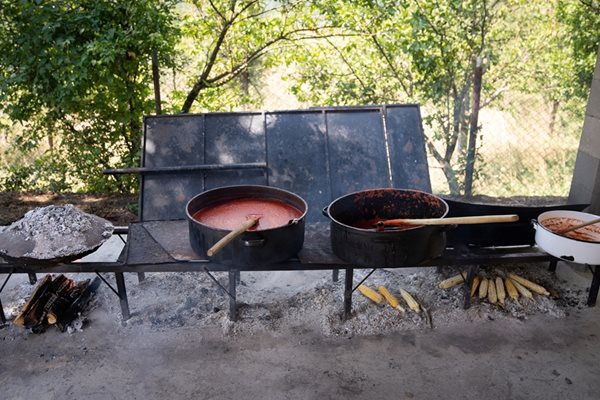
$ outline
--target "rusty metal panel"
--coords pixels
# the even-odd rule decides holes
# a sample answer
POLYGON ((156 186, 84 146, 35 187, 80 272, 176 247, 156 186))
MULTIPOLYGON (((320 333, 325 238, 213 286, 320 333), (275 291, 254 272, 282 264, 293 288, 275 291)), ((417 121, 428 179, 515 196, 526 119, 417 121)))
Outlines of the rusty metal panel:
POLYGON ((266 114, 267 139, 268 185, 288 190, 302 197, 309 205, 307 220, 311 222, 323 220, 321 209, 329 204, 331 199, 324 114, 320 111, 306 111, 302 112, 282 112, 266 114))
MULTIPOLYGON (((145 128, 142 152, 142 167, 155 167, 193 165, 200 165, 205 163, 204 156, 204 118, 200 115, 193 116, 169 116, 147 117, 145 121, 145 128)), ((143 174, 141 178, 140 221, 181 219, 185 217, 185 204, 195 194, 204 191, 204 178, 201 171, 173 174, 143 174)))
POLYGON ((363 110, 359 108, 333 110, 327 110, 326 115, 332 196, 336 198, 349 193, 370 188, 391 187, 382 117, 379 109, 371 107, 363 110))
POLYGON ((431 187, 425 142, 420 113, 418 105, 399 105, 395 106, 384 106, 384 111, 386 118, 386 127, 389 144, 393 186, 397 188, 416 189, 431 192, 431 187))
POLYGON ((393 106, 337 107, 298 111, 286 111, 267 113, 223 113, 146 117, 141 167, 152 168, 175 166, 221 165, 247 163, 264 163, 268 168, 253 167, 233 170, 186 171, 142 173, 140 203, 142 221, 185 219, 185 204, 193 196, 207 189, 229 185, 246 184, 270 185, 292 191, 303 197, 309 204, 308 221, 321 221, 320 210, 337 197, 359 190, 382 187, 415 188, 431 192, 423 134, 418 105, 393 106))
MULTIPOLYGON (((264 113, 225 113, 221 114, 205 114, 205 163, 210 164, 228 164, 262 162, 266 162, 266 146, 264 122, 264 113)), ((205 189, 210 189, 223 186, 246 184, 267 185, 266 172, 263 168, 220 171, 210 171, 205 173, 205 189)))

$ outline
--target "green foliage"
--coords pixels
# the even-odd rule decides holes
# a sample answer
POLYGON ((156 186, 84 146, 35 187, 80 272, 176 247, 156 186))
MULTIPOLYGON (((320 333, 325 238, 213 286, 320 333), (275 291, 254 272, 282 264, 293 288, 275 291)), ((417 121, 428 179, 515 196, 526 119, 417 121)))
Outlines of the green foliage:
MULTIPOLYGON (((45 167, 48 163, 48 156, 32 152, 48 137, 53 137, 52 152, 63 165, 60 169, 85 185, 82 189, 90 191, 120 190, 130 191, 135 189, 135 179, 117 181, 101 174, 102 169, 122 165, 131 166, 139 156, 142 115, 152 110, 150 87, 151 78, 150 57, 152 50, 158 50, 166 67, 171 63, 173 46, 176 34, 170 1, 139 0, 132 2, 116 2, 108 0, 58 1, 23 1, 0 0, 0 102, 3 112, 23 127, 13 142, 16 149, 38 158, 34 163, 45 167)), ((50 182, 55 168, 48 166, 39 172, 46 171, 50 182)))
POLYGON ((327 27, 314 18, 310 11, 308 2, 300 0, 292 1, 245 0, 231 1, 211 1, 189 0, 187 5, 182 24, 182 31, 184 38, 183 46, 190 67, 185 91, 176 93, 174 98, 177 103, 176 108, 183 112, 211 111, 235 108, 251 105, 258 105, 261 100, 260 90, 251 84, 260 85, 261 70, 279 63, 283 53, 289 44, 320 36, 327 32, 327 27))
POLYGON ((567 58, 572 62, 569 79, 560 82, 567 87, 572 94, 581 98, 587 98, 591 84, 596 58, 600 44, 600 4, 599 0, 575 1, 559 0, 557 10, 557 20, 565 25, 566 34, 562 38, 564 42, 562 46, 565 50, 567 58))
MULTIPOLYGON (((589 87, 571 77, 583 75, 576 70, 580 62, 590 74, 598 47, 598 13, 583 12, 583 2, 563 1, 558 8, 554 2, 532 2, 523 0, 491 1, 426 0, 397 2, 325 0, 313 2, 315 8, 333 23, 344 28, 347 36, 313 44, 311 48, 296 52, 288 62, 298 64, 293 90, 302 101, 320 104, 356 104, 415 101, 423 105, 424 121, 429 131, 428 148, 443 170, 451 193, 463 191, 462 177, 465 169, 467 137, 472 110, 473 60, 478 57, 482 58, 484 69, 481 107, 500 106, 503 95, 513 89, 539 95, 557 106, 549 128, 563 136, 573 137, 580 132, 580 124, 564 124, 565 120, 578 121, 581 117, 583 99, 589 92, 589 87), (585 57, 579 57, 571 48, 586 49, 585 57), (580 40, 583 44, 571 46, 571 40, 580 40)), ((476 154, 476 176, 493 163, 476 154)))
MULTIPOLYGON (((521 110, 505 106, 504 95, 520 91, 553 106, 547 130, 552 140, 574 142, 578 134, 583 110, 600 41, 600 7, 597 0, 544 2, 521 0, 276 0, 131 0, 0 0, 0 152, 0 190, 40 189, 47 190, 130 191, 138 189, 134 177, 106 177, 101 169, 138 166, 143 115, 153 113, 150 55, 154 49, 159 53, 165 112, 228 111, 261 107, 264 71, 286 64, 291 72, 287 77, 298 100, 311 105, 345 105, 420 102, 427 130, 427 148, 443 170, 450 192, 462 192, 473 87, 473 62, 478 56, 484 64, 482 105, 515 113, 521 110)), ((482 151, 476 155, 475 174, 483 182, 501 181, 496 164, 482 151)), ((542 162, 544 170, 567 175, 563 168, 572 168, 572 156, 563 159, 555 148, 542 162)), ((509 163, 512 168, 526 168, 525 152, 520 159, 509 163)), ((552 187, 564 187, 562 180, 552 187)), ((490 187, 481 183, 476 188, 490 187)))

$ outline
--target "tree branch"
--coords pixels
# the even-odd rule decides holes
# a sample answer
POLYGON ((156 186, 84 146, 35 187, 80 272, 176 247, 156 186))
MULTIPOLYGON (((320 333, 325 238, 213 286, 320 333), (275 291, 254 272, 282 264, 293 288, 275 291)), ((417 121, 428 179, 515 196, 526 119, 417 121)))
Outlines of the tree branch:
POLYGON ((399 83, 403 89, 407 96, 412 98, 413 95, 412 90, 409 90, 400 76, 395 66, 387 53, 378 40, 374 33, 370 35, 375 45, 382 56, 383 56, 392 72, 392 73, 399 83))

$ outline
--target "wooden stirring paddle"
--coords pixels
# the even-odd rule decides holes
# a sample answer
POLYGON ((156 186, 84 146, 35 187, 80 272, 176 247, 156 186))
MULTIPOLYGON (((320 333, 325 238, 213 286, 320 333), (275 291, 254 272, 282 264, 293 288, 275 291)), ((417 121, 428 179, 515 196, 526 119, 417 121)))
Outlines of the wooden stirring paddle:
POLYGON ((511 214, 507 215, 492 215, 476 216, 460 217, 438 218, 408 219, 399 219, 381 220, 375 225, 379 228, 390 226, 417 225, 450 225, 475 224, 509 222, 518 221, 519 216, 515 214, 511 214))
POLYGON ((262 215, 256 214, 252 214, 247 216, 247 220, 242 223, 239 227, 233 230, 226 235, 207 250, 207 254, 210 258, 215 255, 237 237, 258 223, 259 219, 262 218, 262 215))
POLYGON ((600 218, 596 218, 586 222, 572 226, 568 228, 555 232, 555 233, 559 234, 563 234, 569 232, 594 224, 600 222, 600 218))

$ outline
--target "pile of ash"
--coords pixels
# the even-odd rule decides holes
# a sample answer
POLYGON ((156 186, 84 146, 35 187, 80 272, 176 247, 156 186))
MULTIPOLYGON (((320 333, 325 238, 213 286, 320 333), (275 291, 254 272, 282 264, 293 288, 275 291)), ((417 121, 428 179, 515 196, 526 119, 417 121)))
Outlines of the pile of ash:
POLYGON ((0 255, 10 260, 46 261, 61 260, 77 257, 95 250, 111 236, 114 228, 110 222, 94 215, 85 213, 72 205, 68 204, 59 206, 53 205, 34 209, 26 213, 23 218, 0 231, 0 255))

